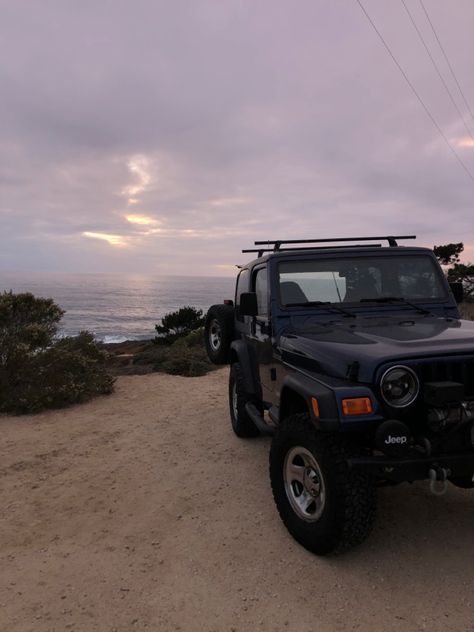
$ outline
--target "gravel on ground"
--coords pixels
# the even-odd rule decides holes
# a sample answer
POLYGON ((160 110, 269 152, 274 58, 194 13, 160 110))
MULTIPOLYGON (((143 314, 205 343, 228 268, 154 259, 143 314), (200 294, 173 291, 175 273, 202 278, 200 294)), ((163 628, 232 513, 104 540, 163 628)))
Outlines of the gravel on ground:
POLYGON ((0 480, 2 511, 0 517, 0 630, 11 632, 112 632, 157 631, 250 632, 416 631, 474 630, 472 587, 474 583, 474 493, 450 487, 443 497, 432 496, 426 483, 380 489, 377 527, 366 544, 342 556, 318 559, 295 543, 280 522, 271 494, 268 473, 269 438, 238 440, 231 431, 227 406, 227 368, 197 378, 184 378, 158 374, 118 378, 116 393, 79 406, 32 416, 0 418, 0 480))

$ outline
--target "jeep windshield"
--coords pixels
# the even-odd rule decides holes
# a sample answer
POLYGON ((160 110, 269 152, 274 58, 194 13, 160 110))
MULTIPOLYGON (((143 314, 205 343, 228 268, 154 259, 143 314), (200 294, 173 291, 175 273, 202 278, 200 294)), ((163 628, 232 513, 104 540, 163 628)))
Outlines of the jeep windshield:
POLYGON ((445 288, 440 271, 431 257, 426 255, 398 255, 366 256, 283 261, 278 265, 280 296, 280 304, 285 307, 308 307, 326 304, 367 304, 371 302, 390 305, 398 302, 410 305, 410 301, 417 302, 434 302, 447 299, 445 288))

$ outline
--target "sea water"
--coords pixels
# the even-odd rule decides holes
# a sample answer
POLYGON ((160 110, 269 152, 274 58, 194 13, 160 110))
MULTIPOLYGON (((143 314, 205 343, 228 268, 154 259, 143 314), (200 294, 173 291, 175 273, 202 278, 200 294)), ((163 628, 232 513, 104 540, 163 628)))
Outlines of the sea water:
POLYGON ((198 277, 96 274, 18 273, 0 271, 0 291, 30 292, 39 297, 52 298, 66 312, 60 324, 60 334, 65 335, 76 335, 82 330, 91 331, 98 340, 105 342, 118 342, 153 338, 155 334, 155 324, 159 324, 163 316, 184 306, 192 306, 205 311, 211 305, 233 297, 235 279, 219 277, 198 277))

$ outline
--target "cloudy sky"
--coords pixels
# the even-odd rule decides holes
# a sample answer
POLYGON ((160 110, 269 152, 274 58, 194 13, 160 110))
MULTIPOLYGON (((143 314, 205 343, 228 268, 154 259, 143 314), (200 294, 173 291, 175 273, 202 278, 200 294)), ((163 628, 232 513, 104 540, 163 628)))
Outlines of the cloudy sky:
POLYGON ((474 119, 467 105, 474 111, 474 3, 470 0, 422 0, 468 103, 463 102, 419 0, 377 0, 361 1, 445 137, 445 141, 418 101, 355 0, 0 0, 0 270, 17 270, 228 275, 245 258, 239 251, 257 239, 416 233, 422 246, 464 240, 467 258, 474 259, 474 119), (454 107, 408 15, 406 6, 423 37, 458 107, 454 107))

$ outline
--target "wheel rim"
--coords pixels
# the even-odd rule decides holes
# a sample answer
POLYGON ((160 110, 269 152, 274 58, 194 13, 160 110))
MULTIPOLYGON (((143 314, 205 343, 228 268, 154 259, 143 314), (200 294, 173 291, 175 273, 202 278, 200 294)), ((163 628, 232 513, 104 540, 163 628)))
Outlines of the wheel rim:
POLYGON ((218 351, 220 349, 222 338, 222 332, 219 323, 216 319, 213 319, 210 324, 209 331, 209 342, 211 347, 214 351, 218 351))
POLYGON ((285 458, 283 469, 284 485, 288 499, 297 516, 307 522, 314 522, 319 520, 324 510, 326 497, 325 484, 320 467, 312 453, 304 447, 296 446, 289 450, 285 458))

